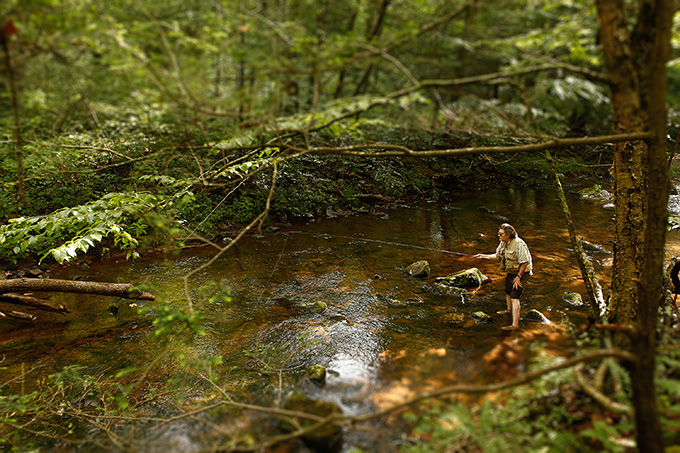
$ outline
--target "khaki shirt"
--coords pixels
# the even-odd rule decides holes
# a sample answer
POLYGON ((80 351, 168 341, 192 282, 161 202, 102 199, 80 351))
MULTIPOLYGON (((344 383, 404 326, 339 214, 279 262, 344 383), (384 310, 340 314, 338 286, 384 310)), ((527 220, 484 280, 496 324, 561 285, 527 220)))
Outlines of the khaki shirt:
POLYGON ((523 240, 516 236, 507 243, 501 241, 496 251, 496 256, 500 261, 499 265, 501 270, 511 274, 518 273, 521 264, 528 262, 525 272, 529 275, 533 274, 532 258, 527 245, 523 240))

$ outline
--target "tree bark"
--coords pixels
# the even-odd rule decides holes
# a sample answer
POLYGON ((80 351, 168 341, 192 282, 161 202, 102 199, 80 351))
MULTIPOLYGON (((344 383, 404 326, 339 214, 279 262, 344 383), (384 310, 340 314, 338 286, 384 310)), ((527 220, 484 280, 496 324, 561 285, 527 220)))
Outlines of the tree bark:
POLYGON ((625 15, 624 2, 620 0, 597 0, 600 35, 612 92, 611 97, 616 131, 636 132, 646 130, 652 134, 649 142, 618 143, 615 148, 615 188, 616 220, 611 312, 619 323, 634 325, 635 334, 629 347, 636 357, 631 369, 636 425, 637 448, 643 452, 660 452, 664 451, 655 384, 655 352, 658 311, 663 295, 663 267, 669 185, 666 150, 666 63, 670 53, 671 26, 674 12, 673 0, 640 0, 636 25, 631 36, 625 15))
POLYGON ((121 283, 115 283, 50 279, 34 279, 20 278, 0 281, 0 294, 35 291, 36 292, 65 292, 104 295, 124 298, 128 299, 155 300, 155 296, 147 292, 136 289, 133 284, 121 283))

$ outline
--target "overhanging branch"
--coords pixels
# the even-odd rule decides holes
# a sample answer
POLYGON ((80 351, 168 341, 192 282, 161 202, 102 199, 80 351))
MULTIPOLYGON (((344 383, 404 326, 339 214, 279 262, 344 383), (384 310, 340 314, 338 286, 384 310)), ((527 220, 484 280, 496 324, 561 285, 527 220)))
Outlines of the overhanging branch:
POLYGON ((400 145, 378 144, 366 144, 341 147, 315 147, 304 150, 290 147, 294 150, 306 154, 322 155, 326 154, 362 157, 436 157, 460 155, 506 153, 535 152, 571 146, 589 146, 601 144, 651 139, 650 132, 635 132, 637 133, 619 134, 591 137, 555 139, 540 143, 514 146, 473 147, 435 150, 421 150, 417 151, 400 145), (387 151, 364 151, 369 149, 379 149, 387 151))

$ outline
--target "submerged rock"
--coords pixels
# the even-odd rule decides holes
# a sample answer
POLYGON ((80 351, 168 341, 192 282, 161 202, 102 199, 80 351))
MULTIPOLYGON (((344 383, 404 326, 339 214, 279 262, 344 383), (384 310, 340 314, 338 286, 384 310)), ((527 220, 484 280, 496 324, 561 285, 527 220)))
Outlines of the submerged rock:
POLYGON ((311 313, 315 313, 318 314, 324 312, 327 308, 327 303, 322 301, 317 301, 310 304, 306 307, 311 313))
POLYGON ((441 314, 441 318, 444 322, 451 323, 456 323, 456 324, 460 323, 464 321, 464 317, 462 314, 456 313, 446 313, 442 315, 441 314))
POLYGON ((541 323, 544 324, 551 324, 551 321, 545 317, 542 313, 535 309, 531 309, 524 318, 524 320, 528 321, 541 323))
POLYGON ((597 244, 581 239, 580 240, 581 244, 585 252, 599 252, 606 253, 607 251, 605 248, 597 244))
POLYGON ((388 300, 389 304, 395 306, 405 306, 418 305, 424 303, 424 299, 423 299, 419 297, 409 297, 411 298, 401 299, 396 299, 392 298, 388 300))
POLYGON ((477 208, 482 212, 488 213, 490 217, 500 221, 503 222, 509 222, 509 219, 505 216, 498 214, 498 213, 483 206, 477 208))
POLYGON ((436 284, 435 287, 436 293, 443 295, 449 296, 453 296, 460 299, 462 304, 466 304, 470 299, 470 293, 466 289, 457 287, 449 286, 445 284, 436 284))
POLYGON ((410 276, 416 278, 424 278, 430 276, 430 266, 429 262, 425 260, 421 260, 413 263, 406 268, 405 272, 410 276))
POLYGON ((447 287, 460 288, 478 287, 489 280, 478 268, 471 268, 451 274, 444 277, 439 277, 435 279, 436 285, 440 291, 444 292, 443 289, 447 287))
MULTIPOLYGON (((324 418, 334 415, 341 416, 343 412, 338 405, 331 402, 314 400, 300 393, 293 393, 286 401, 283 409, 304 413, 312 414, 324 418)), ((333 451, 334 447, 341 441, 342 428, 332 424, 327 424, 307 433, 302 436, 303 441, 313 448, 318 451, 333 451)), ((318 422, 306 419, 298 419, 297 423, 293 423, 288 417, 280 419, 280 425, 283 430, 290 432, 294 432, 300 427, 305 428, 318 422)))

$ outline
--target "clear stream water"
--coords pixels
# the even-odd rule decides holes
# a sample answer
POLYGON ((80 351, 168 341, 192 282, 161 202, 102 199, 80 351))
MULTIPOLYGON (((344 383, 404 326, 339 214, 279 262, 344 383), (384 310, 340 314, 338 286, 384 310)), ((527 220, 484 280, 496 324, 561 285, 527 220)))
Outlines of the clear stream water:
MULTIPOLYGON (((524 340, 559 350, 569 346, 551 343, 551 327, 523 320, 519 333, 508 334, 499 329, 510 320, 495 312, 505 308, 502 277, 495 263, 472 258, 473 253, 493 253, 497 244, 496 230, 504 218, 515 226, 532 251, 535 272, 522 298, 522 313, 535 308, 558 325, 567 319, 578 325, 586 321, 587 306, 573 306, 563 298, 567 292, 584 293, 579 271, 571 252, 563 217, 553 186, 548 183, 540 187, 452 193, 434 200, 396 206, 376 212, 318 219, 242 241, 191 279, 192 297, 199 299, 197 287, 218 280, 233 294, 231 303, 213 303, 207 310, 206 332, 188 352, 205 357, 221 355, 225 364, 213 368, 220 382, 231 389, 235 381, 248 382, 239 398, 271 405, 279 398, 277 378, 263 373, 263 364, 253 360, 259 348, 268 347, 276 353, 258 357, 283 368, 284 394, 295 389, 313 398, 337 403, 346 414, 362 414, 385 408, 415 394, 459 382, 489 382, 523 370, 529 357, 525 352, 511 360, 498 359, 498 352, 524 340), (439 295, 433 290, 434 278, 476 266, 492 280, 465 298, 439 295), (322 387, 303 378, 304 368, 317 363, 328 367, 327 381, 322 387), (420 259, 431 264, 431 276, 420 280, 406 276, 403 268, 420 259), (478 322, 470 315, 481 310, 491 315, 492 322, 478 322), (309 306, 318 301, 327 303, 327 310, 317 314, 309 306), (233 375, 233 366, 243 371, 233 375)), ((26 385, 69 364, 82 364, 93 373, 152 362, 162 350, 145 338, 152 315, 140 315, 132 302, 80 295, 56 295, 52 297, 72 310, 68 316, 41 314, 33 326, 4 321, 0 353, 3 382, 26 385)), ((183 304, 181 277, 214 257, 214 249, 202 246, 164 255, 149 254, 134 262, 94 261, 88 271, 72 266, 52 273, 50 277, 145 283, 165 301, 183 304)), ((599 201, 582 199, 575 191, 593 184, 578 181, 565 185, 579 234, 602 249, 591 255, 603 285, 607 285, 612 258, 612 212, 599 201)), ((210 438, 202 424, 186 420, 158 428, 138 428, 132 436, 134 448, 143 451, 206 449, 210 438)), ((372 430, 346 435, 342 451, 357 447, 370 449, 393 447, 401 436, 398 425, 378 424, 372 430)), ((669 236, 668 256, 677 254, 679 240, 673 231, 669 236)), ((155 416, 173 414, 172 409, 157 407, 155 416)), ((202 396, 198 384, 192 398, 202 396)))

